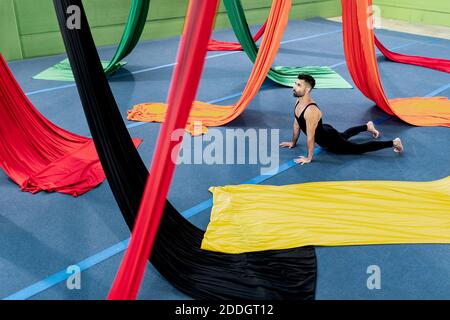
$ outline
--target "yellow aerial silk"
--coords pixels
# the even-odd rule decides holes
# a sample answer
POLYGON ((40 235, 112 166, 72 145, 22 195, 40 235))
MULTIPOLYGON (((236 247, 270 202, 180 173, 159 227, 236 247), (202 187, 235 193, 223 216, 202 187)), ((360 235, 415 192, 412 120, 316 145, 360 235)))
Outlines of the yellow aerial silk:
POLYGON ((207 250, 229 253, 237 253, 292 248, 310 245, 323 246, 423 243, 450 243, 450 177, 440 180, 429 182, 377 181, 316 182, 282 186, 248 185, 217 187, 210 188, 214 199, 211 220, 204 237, 201 248, 207 250))

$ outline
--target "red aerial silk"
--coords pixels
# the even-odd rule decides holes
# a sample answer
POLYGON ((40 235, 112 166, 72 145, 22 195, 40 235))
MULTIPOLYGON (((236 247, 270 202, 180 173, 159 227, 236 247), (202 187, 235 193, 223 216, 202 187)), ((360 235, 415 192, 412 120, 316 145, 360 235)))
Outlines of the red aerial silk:
POLYGON ((173 153, 177 155, 182 141, 176 141, 172 137, 172 133, 178 129, 184 130, 199 84, 206 54, 208 41, 212 33, 214 17, 218 6, 218 0, 190 0, 186 21, 178 55, 177 62, 169 93, 167 118, 162 126, 149 176, 128 249, 126 252, 110 292, 108 299, 136 299, 146 266, 148 257, 150 256, 161 218, 175 167, 175 159, 171 158, 173 153))
POLYGON ((450 73, 450 60, 444 59, 424 57, 422 56, 414 56, 401 54, 393 52, 384 47, 377 37, 375 37, 375 43, 377 47, 382 53, 386 58, 392 61, 401 63, 415 65, 429 68, 445 72, 450 73))
MULTIPOLYGON (((240 43, 234 42, 228 42, 211 39, 209 42, 208 46, 208 50, 211 51, 243 51, 242 47, 240 43)), ((265 32, 267 21, 266 21, 254 36, 253 38, 255 42, 259 40, 265 32)))
POLYGON ((423 98, 422 97, 394 99, 388 100, 383 89, 380 77, 375 53, 374 36, 373 28, 367 26, 370 21, 370 13, 369 9, 372 4, 372 0, 342 0, 343 16, 343 25, 344 47, 347 65, 351 75, 356 85, 365 96, 376 103, 378 106, 390 115, 395 115, 404 121, 411 124, 421 126, 450 126, 450 101, 445 97, 423 98))
POLYGON ((88 138, 74 134, 56 126, 40 114, 23 92, 0 53, 0 166, 11 179, 20 186, 21 190, 36 193, 40 191, 58 192, 78 196, 87 192, 102 182, 105 178, 93 141, 88 138))

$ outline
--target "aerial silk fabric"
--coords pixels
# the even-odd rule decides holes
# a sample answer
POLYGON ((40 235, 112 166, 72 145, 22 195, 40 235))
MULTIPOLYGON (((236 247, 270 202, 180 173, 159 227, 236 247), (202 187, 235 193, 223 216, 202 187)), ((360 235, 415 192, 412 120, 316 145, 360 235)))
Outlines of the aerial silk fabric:
POLYGON ((57 192, 78 196, 94 188, 104 180, 105 176, 100 163, 92 140, 69 132, 56 126, 39 113, 26 96, 13 76, 1 54, 0 55, 0 166, 9 177, 24 191, 35 193, 40 191, 57 192))
POLYGON ((370 17, 368 8, 372 4, 371 0, 342 0, 344 46, 347 65, 351 75, 356 85, 365 96, 376 103, 380 108, 390 115, 394 115, 408 123, 419 126, 450 126, 450 100, 445 97, 424 98, 420 97, 406 98, 400 98, 388 100, 383 89, 376 60, 373 29, 367 26, 370 17))
MULTIPOLYGON (((415 56, 397 53, 389 50, 381 43, 379 39, 375 36, 375 43, 377 47, 384 56, 391 61, 401 63, 415 65, 450 73, 450 60, 447 59, 433 58, 421 56, 415 56)), ((211 39, 207 49, 210 51, 243 51, 242 47, 239 43, 231 42, 220 41, 211 39)), ((253 38, 255 43, 261 38, 265 31, 266 23, 265 22, 261 28, 258 31, 253 38)))
MULTIPOLYGON (((326 66, 316 66, 294 67, 277 66, 270 69, 268 73, 267 77, 278 84, 285 86, 292 87, 300 73, 311 75, 315 78, 316 84, 315 88, 352 88, 351 84, 350 84, 332 69, 326 66)), ((258 54, 258 49, 251 35, 242 4, 240 0, 223 0, 230 22, 235 34, 242 46, 244 51, 254 64, 258 54)))
MULTIPOLYGON (((137 44, 142 34, 147 18, 150 5, 150 0, 132 0, 130 11, 128 17, 122 37, 120 42, 113 57, 110 61, 102 61, 102 65, 105 73, 108 76, 114 73, 127 63, 121 61, 130 54, 137 44)), ((68 59, 66 59, 33 77, 35 79, 65 81, 74 81, 73 74, 68 59)))
MULTIPOLYGON (((314 299, 317 267, 314 249, 310 247, 232 255, 206 251, 199 248, 205 232, 192 225, 178 212, 169 201, 165 200, 164 212, 151 255, 149 259, 160 274, 179 290, 195 299, 284 299, 291 300, 314 299)), ((130 230, 133 228, 143 195, 148 174, 146 167, 133 145, 101 66, 92 36, 88 27, 73 32, 65 28, 66 8, 73 3, 81 7, 83 23, 87 23, 81 0, 54 0, 57 15, 67 52, 73 68, 76 82, 91 133, 113 194, 125 220, 130 230)))
POLYGON ((283 186, 244 185, 217 187, 209 188, 214 195, 214 202, 210 220, 202 245, 202 249, 228 253, 234 253, 284 249, 309 245, 320 246, 336 246, 388 244, 450 243, 450 177, 440 180, 429 182, 379 181, 317 182, 283 186))
POLYGON ((420 66, 445 72, 450 73, 450 60, 446 59, 432 58, 428 57, 407 55, 394 52, 387 49, 379 40, 375 35, 375 43, 377 47, 387 59, 395 62, 414 65, 420 66))
POLYGON ((174 132, 185 127, 197 91, 203 68, 209 39, 212 33, 213 24, 219 0, 191 0, 186 14, 185 27, 181 40, 175 69, 168 96, 168 116, 161 129, 145 190, 132 233, 131 239, 107 299, 136 299, 147 265, 147 259, 151 253, 164 209, 166 197, 168 193, 175 168, 175 163, 172 158, 173 153, 178 154, 180 146, 178 142, 171 138, 174 132))
MULTIPOLYGON (((225 106, 209 104, 202 102, 194 101, 186 126, 186 131, 194 135, 199 135, 207 132, 209 126, 220 126, 228 123, 237 118, 245 109, 251 101, 257 94, 269 71, 280 45, 282 36, 288 21, 288 17, 291 5, 291 0, 274 0, 269 15, 267 22, 267 28, 260 47, 253 69, 242 94, 238 102, 234 105, 225 106)), ((134 106, 132 110, 128 111, 128 120, 154 122, 164 122, 166 116, 167 104, 163 103, 145 103, 134 106)))
MULTIPOLYGON (((236 42, 232 42, 220 41, 213 39, 212 38, 209 42, 208 47, 208 51, 241 51, 243 50, 241 45, 240 44, 236 42)), ((254 42, 256 42, 261 38, 264 33, 266 26, 266 21, 253 37, 254 42)))

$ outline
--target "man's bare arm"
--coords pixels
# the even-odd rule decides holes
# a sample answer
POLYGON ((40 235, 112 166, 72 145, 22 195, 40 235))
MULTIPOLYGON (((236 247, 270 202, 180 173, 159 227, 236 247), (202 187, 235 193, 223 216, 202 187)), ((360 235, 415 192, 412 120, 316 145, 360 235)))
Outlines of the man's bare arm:
POLYGON ((290 142, 283 142, 279 145, 282 147, 294 148, 296 146, 300 133, 300 128, 296 119, 294 119, 293 128, 293 134, 292 141, 290 142))
POLYGON ((294 146, 296 145, 300 135, 300 128, 296 119, 294 119, 293 126, 293 136, 292 141, 294 146))
POLYGON ((307 137, 308 161, 312 161, 314 155, 315 139, 315 133, 319 120, 320 122, 321 115, 320 111, 316 108, 310 108, 305 111, 304 117, 306 122, 307 130, 307 137))

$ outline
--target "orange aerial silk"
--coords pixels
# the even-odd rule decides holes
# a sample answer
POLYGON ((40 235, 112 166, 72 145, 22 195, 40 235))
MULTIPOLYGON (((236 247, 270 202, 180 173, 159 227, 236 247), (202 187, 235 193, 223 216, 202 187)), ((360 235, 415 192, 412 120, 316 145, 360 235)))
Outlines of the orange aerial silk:
MULTIPOLYGON (((289 12, 291 7, 291 0, 274 0, 271 9, 267 22, 266 30, 252 71, 241 97, 235 105, 226 106, 214 105, 196 101, 194 103, 187 123, 186 130, 193 135, 199 135, 207 132, 207 126, 220 126, 229 123, 240 115, 245 109, 258 92, 266 77, 272 65, 279 48, 282 37, 288 21, 289 12)), ((163 103, 144 103, 135 106, 132 110, 128 111, 128 120, 152 122, 164 122, 167 108, 167 104, 163 103)))
POLYGON ((386 96, 382 86, 376 59, 373 28, 368 27, 371 18, 369 9, 372 4, 372 0, 342 0, 344 48, 349 71, 356 85, 366 97, 373 101, 382 109, 390 115, 394 115, 408 123, 419 126, 450 126, 450 101, 445 97, 424 98, 422 97, 391 99, 389 100, 386 96))

